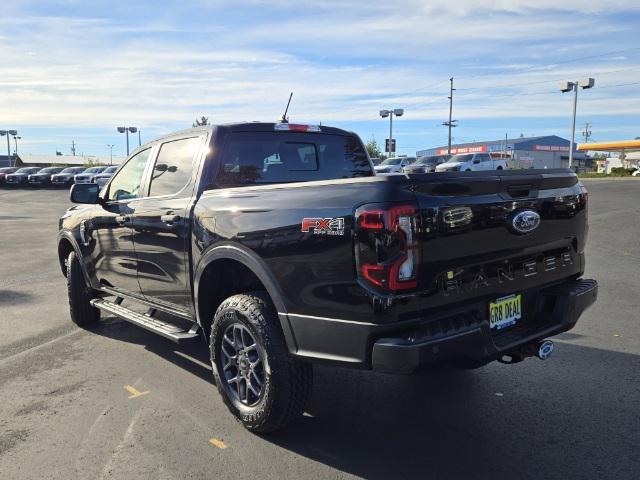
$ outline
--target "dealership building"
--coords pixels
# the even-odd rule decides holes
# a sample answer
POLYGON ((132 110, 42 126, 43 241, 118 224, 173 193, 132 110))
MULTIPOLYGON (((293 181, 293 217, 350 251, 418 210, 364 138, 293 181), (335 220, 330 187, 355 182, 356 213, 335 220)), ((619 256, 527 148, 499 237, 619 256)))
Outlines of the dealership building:
MULTIPOLYGON (((570 141, 557 136, 547 136, 525 137, 513 139, 507 139, 451 145, 451 154, 488 153, 495 157, 506 158, 509 168, 568 168, 570 141)), ((416 156, 430 156, 447 154, 448 148, 444 146, 421 150, 416 152, 416 156)), ((585 154, 574 149, 574 167, 585 167, 585 154)))

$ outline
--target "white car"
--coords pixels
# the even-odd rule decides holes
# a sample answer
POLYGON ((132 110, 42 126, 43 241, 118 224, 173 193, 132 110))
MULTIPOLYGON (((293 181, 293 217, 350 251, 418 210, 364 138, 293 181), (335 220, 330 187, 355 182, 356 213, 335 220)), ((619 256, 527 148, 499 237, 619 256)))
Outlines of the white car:
POLYGON ((378 165, 374 167, 376 174, 383 173, 398 173, 402 172, 404 167, 409 165, 415 161, 417 157, 393 157, 385 160, 378 165))
POLYGON ((507 169, 507 163, 505 159, 493 159, 489 153, 471 153, 469 154, 458 154, 451 157, 448 161, 437 166, 436 167, 435 172, 458 171, 471 171, 494 170, 503 170, 507 169))

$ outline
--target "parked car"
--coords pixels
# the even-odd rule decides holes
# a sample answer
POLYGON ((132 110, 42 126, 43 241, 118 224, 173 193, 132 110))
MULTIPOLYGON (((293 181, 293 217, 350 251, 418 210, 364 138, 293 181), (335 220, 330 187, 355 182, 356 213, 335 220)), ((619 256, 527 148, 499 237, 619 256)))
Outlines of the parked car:
POLYGON ((18 169, 18 167, 2 167, 4 168, 0 168, 0 185, 6 184, 5 183, 5 178, 7 174, 15 173, 18 169))
POLYGON ((216 385, 226 406, 247 429, 257 432, 275 431, 301 416, 312 387, 312 362, 396 373, 411 373, 431 364, 447 363, 474 368, 495 360, 513 364, 532 356, 546 360, 554 349, 549 337, 573 328, 582 312, 596 301, 597 281, 584 278, 588 195, 575 174, 566 169, 479 172, 471 179, 459 172, 425 175, 374 175, 363 144, 355 134, 337 128, 283 123, 244 123, 191 129, 158 139, 136 150, 101 192, 96 184, 75 184, 69 196, 74 205, 60 218, 57 254, 67 283, 71 320, 80 326, 95 323, 103 311, 179 343, 207 340, 216 385), (149 308, 148 314, 137 313, 139 304, 149 308))
POLYGON ((91 181, 92 183, 96 183, 102 188, 118 169, 118 166, 110 166, 106 168, 100 173, 94 175, 91 181))
POLYGON ((37 172, 42 169, 39 167, 24 167, 18 169, 13 173, 5 175, 5 184, 13 186, 22 185, 28 185, 28 176, 37 172))
POLYGON ((36 173, 28 176, 28 183, 32 186, 46 186, 51 184, 51 179, 52 175, 59 173, 65 168, 63 167, 48 167, 40 170, 36 173))
POLYGON ((435 156, 424 156, 418 157, 416 161, 409 165, 403 167, 403 172, 409 174, 422 173, 426 173, 435 172, 436 166, 447 161, 452 156, 448 155, 437 155, 435 156))
POLYGON ((85 170, 81 173, 74 176, 74 184, 85 183, 91 183, 94 176, 104 171, 108 167, 102 166, 97 166, 95 167, 90 167, 85 170))
POLYGON ((417 159, 414 157, 393 157, 385 160, 378 165, 375 166, 375 173, 397 173, 402 172, 402 169, 407 166, 414 162, 417 159))
POLYGON ((453 156, 446 162, 441 164, 436 167, 436 172, 455 171, 471 171, 494 170, 507 170, 507 160, 498 158, 493 159, 491 155, 487 153, 471 153, 469 154, 458 154, 453 156))
POLYGON ((67 187, 71 186, 74 182, 74 176, 85 171, 87 167, 67 167, 57 174, 52 175, 51 182, 53 186, 63 186, 67 187))

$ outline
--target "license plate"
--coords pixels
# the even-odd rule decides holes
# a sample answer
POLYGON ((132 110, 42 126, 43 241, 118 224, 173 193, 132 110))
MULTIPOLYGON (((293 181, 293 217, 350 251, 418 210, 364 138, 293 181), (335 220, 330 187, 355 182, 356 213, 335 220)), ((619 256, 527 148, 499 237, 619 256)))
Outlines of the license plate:
POLYGON ((489 319, 491 329, 499 330, 513 325, 519 320, 521 319, 522 311, 522 294, 514 294, 506 297, 502 297, 494 301, 489 303, 489 319))

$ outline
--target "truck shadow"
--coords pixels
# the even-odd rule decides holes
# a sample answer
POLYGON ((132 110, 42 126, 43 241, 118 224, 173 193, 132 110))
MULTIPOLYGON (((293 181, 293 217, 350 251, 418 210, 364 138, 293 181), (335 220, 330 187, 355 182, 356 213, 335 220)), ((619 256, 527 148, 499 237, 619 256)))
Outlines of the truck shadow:
POLYGON ((147 350, 200 378, 215 385, 210 365, 208 349, 204 341, 180 346, 173 342, 115 317, 107 317, 96 324, 86 329, 98 335, 125 342, 141 345, 147 350))
POLYGON ((640 464, 632 452, 640 439, 640 390, 638 386, 639 356, 566 344, 562 344, 554 357, 545 363, 532 359, 511 367, 494 363, 473 372, 442 368, 414 376, 396 376, 328 368, 316 368, 314 392, 308 416, 288 430, 265 438, 279 446, 347 473, 370 479, 408 478, 546 478, 589 478, 597 472, 601 478, 635 478, 640 464))
MULTIPOLYGON (((369 479, 422 478, 472 479, 483 478, 559 478, 633 478, 640 465, 632 452, 640 440, 640 391, 638 384, 640 356, 580 346, 562 342, 551 360, 544 362, 533 359, 511 366, 494 363, 477 370, 464 371, 442 366, 411 377, 321 366, 314 366, 314 391, 304 417, 286 430, 261 437, 261 441, 346 473, 369 479)), ((206 345, 181 346, 119 320, 108 319, 91 328, 94 333, 122 341, 144 345, 146 349, 213 385, 206 345)))

